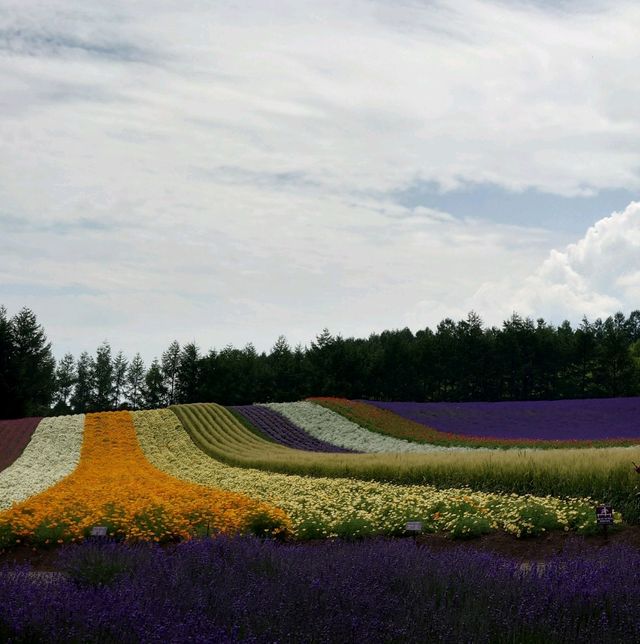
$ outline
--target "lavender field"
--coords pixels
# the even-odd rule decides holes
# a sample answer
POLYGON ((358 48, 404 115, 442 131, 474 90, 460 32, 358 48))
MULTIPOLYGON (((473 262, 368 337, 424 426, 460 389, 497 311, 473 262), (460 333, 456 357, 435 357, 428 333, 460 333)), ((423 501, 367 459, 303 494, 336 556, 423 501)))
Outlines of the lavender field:
POLYGON ((316 545, 287 545, 253 538, 221 539, 188 542, 167 550, 147 545, 129 546, 117 543, 76 545, 63 550, 56 565, 61 574, 33 576, 25 565, 0 567, 0 641, 87 642, 311 642, 324 643, 369 642, 632 642, 640 640, 640 597, 637 586, 640 552, 620 545, 588 550, 570 547, 538 566, 462 546, 441 552, 415 544, 413 540, 376 540, 351 543, 335 541, 316 545))
POLYGON ((327 442, 312 436, 276 411, 264 406, 254 405, 243 405, 241 406, 233 406, 229 408, 238 413, 256 428, 280 444, 300 450, 318 452, 345 453, 353 451, 327 442))
POLYGON ((514 402, 427 403, 364 401, 370 404, 442 432, 486 438, 513 439, 564 440, 640 439, 640 397, 623 398, 514 402))

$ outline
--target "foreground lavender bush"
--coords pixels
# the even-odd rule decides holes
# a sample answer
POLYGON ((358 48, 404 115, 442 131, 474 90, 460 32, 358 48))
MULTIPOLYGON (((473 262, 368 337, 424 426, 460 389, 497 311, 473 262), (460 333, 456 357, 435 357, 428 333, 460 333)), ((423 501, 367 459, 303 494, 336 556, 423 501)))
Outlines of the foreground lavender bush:
POLYGON ((276 411, 266 407, 255 405, 245 405, 243 406, 233 406, 229 408, 241 414, 248 421, 261 431, 279 443, 286 446, 307 451, 340 453, 353 452, 351 450, 333 445, 312 436, 276 411))
POLYGON ((419 642, 545 642, 640 641, 640 594, 636 591, 640 552, 613 546, 586 553, 578 549, 526 571, 516 562, 464 547, 437 553, 408 540, 351 543, 329 542, 318 545, 284 545, 247 538, 184 543, 173 550, 112 544, 76 546, 64 552, 59 565, 72 575, 48 580, 30 575, 26 567, 0 569, 0 641, 93 642, 419 642), (107 562, 116 556, 121 570, 107 583, 82 569, 89 563, 107 562))

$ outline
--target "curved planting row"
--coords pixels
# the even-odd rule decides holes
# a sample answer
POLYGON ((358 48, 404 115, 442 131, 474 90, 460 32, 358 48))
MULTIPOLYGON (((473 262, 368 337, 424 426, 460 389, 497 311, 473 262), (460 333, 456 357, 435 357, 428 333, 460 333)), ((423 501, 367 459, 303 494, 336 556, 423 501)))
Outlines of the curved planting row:
POLYGON ((245 405, 229 407, 243 416, 249 423, 274 440, 283 445, 297 449, 316 452, 350 452, 358 450, 347 449, 319 439, 306 432, 287 418, 273 409, 262 405, 245 405))
POLYGON ((2 471, 14 462, 21 454, 30 440, 34 431, 42 417, 31 417, 12 420, 0 420, 0 471, 2 471))
POLYGON ((137 441, 130 412, 108 412, 87 415, 80 461, 76 469, 62 481, 38 495, 0 514, 0 547, 17 541, 44 542, 74 540, 86 536, 94 525, 105 525, 111 534, 133 539, 156 540, 187 538, 206 530, 231 533, 247 530, 258 531, 278 531, 286 529, 289 521, 283 511, 268 504, 252 500, 246 496, 180 481, 158 470, 146 460, 137 441))
MULTIPOLYGON (((556 529, 590 530, 594 527, 593 504, 587 499, 561 499, 546 497, 478 492, 463 488, 438 489, 428 485, 397 485, 380 482, 337 478, 288 475, 230 466, 206 455, 194 443, 178 418, 169 410, 135 412, 133 417, 141 447, 147 459, 158 468, 171 475, 194 483, 239 492, 281 507, 291 518, 293 535, 304 538, 374 534, 399 534, 408 520, 421 520, 426 531, 447 531, 460 536, 503 530, 518 536, 556 529)), ((183 419, 185 407, 176 407, 183 419)))
POLYGON ((370 453, 424 453, 436 451, 461 451, 470 449, 465 447, 445 447, 428 444, 422 444, 370 431, 327 408, 305 401, 288 403, 268 403, 263 406, 278 412, 312 436, 320 440, 354 451, 370 453))
POLYGON ((408 484, 429 484, 444 488, 465 486, 488 492, 546 495, 565 497, 587 497, 612 503, 629 522, 640 522, 640 507, 636 500, 640 482, 631 461, 640 462, 640 447, 615 447, 600 449, 499 450, 429 451, 425 453, 327 454, 296 450, 261 439, 241 424, 229 411, 214 404, 195 404, 172 407, 197 446, 210 456, 231 465, 309 476, 345 477, 408 484))
MULTIPOLYGON (((466 446, 476 448, 486 447, 491 448, 548 449, 568 448, 575 449, 637 446, 640 442, 640 427, 637 431, 638 439, 627 438, 599 440, 563 440, 508 438, 496 438, 483 435, 487 431, 478 419, 471 422, 477 435, 459 433, 448 433, 435 428, 429 424, 423 415, 421 423, 409 416, 410 405, 422 405, 422 403, 384 403, 357 401, 339 398, 315 397, 307 400, 339 414, 368 430, 387 436, 428 444, 446 446, 466 446), (404 416, 391 410, 405 409, 404 416), (394 405, 405 406, 401 408, 394 405)), ((629 426, 638 428, 638 419, 634 418, 629 426)), ((450 419, 447 427, 454 428, 455 422, 450 419)), ((475 403, 459 403, 459 405, 475 405, 475 403)), ((448 405, 448 403, 434 403, 434 405, 448 405)), ((517 403, 500 403, 508 406, 517 403)), ((580 424, 576 419, 574 425, 580 424)), ((499 403, 485 403, 490 405, 499 403)), ((520 422, 524 423, 521 417, 520 422)))
POLYGON ((84 415, 45 418, 39 423, 33 433, 30 441, 16 460, 0 473, 0 511, 10 507, 51 487, 70 474, 76 467, 79 462, 84 422, 84 415))

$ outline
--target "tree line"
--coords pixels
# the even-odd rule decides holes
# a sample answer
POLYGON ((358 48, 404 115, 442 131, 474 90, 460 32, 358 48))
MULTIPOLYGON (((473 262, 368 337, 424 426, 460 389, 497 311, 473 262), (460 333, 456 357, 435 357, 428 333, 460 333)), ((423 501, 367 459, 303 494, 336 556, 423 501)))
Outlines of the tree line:
POLYGON ((269 352, 258 352, 251 343, 241 349, 230 346, 205 353, 193 342, 182 345, 175 341, 147 366, 138 352, 131 360, 104 341, 92 355, 85 351, 76 358, 69 353, 56 362, 52 348, 34 312, 26 307, 10 318, 5 307, 0 307, 0 418, 124 409, 156 408, 176 403, 213 401, 224 404, 298 400, 310 396, 336 396, 360 399, 431 401, 485 401, 607 397, 640 395, 640 311, 634 311, 627 317, 622 313, 591 322, 586 318, 574 328, 567 320, 558 326, 514 314, 499 327, 487 327, 474 311, 462 320, 445 319, 433 330, 390 330, 364 338, 344 338, 325 329, 307 346, 291 347, 284 336, 280 336, 269 352))

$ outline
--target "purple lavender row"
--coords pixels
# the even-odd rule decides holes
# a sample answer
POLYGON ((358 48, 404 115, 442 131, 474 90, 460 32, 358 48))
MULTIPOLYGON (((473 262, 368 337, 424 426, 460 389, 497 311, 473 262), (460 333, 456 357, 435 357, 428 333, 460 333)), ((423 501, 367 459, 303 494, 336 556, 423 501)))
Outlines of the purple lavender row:
POLYGON ((51 579, 29 573, 29 567, 0 566, 0 640, 22 642, 114 641, 155 643, 176 642, 238 642, 258 644, 278 642, 398 642, 420 644, 427 641, 488 643, 501 642, 640 642, 640 594, 637 589, 640 552, 634 548, 613 545, 585 550, 584 544, 577 544, 575 551, 554 556, 542 566, 525 569, 516 561, 462 547, 445 551, 417 544, 412 540, 333 542, 292 547, 265 540, 220 538, 213 541, 191 541, 170 549, 113 544, 86 544, 63 551, 57 566, 68 575, 51 579))
POLYGON ((474 436, 502 438, 556 440, 640 439, 640 397, 626 398, 507 402, 428 403, 363 401, 380 408, 393 412, 405 418, 444 432, 474 436))
POLYGON ((342 448, 312 437, 308 433, 277 412, 269 408, 256 405, 230 406, 230 408, 239 413, 254 426, 274 440, 283 445, 297 449, 316 452, 331 452, 338 453, 353 452, 353 450, 342 448))

